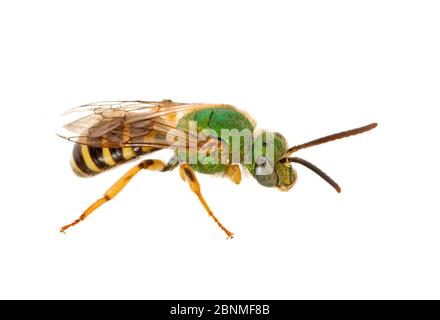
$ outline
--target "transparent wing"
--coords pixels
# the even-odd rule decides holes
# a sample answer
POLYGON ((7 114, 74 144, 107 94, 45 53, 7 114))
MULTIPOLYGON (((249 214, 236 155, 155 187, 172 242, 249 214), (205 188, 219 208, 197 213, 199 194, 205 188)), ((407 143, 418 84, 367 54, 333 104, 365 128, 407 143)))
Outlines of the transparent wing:
POLYGON ((61 117, 61 126, 56 134, 70 141, 94 147, 118 148, 132 146, 149 146, 157 148, 166 148, 179 146, 176 142, 185 140, 186 145, 196 145, 197 141, 196 135, 176 129, 178 121, 184 114, 198 109, 202 109, 207 105, 201 104, 178 103, 167 100, 160 102, 131 101, 100 102, 74 108, 64 113, 61 117))

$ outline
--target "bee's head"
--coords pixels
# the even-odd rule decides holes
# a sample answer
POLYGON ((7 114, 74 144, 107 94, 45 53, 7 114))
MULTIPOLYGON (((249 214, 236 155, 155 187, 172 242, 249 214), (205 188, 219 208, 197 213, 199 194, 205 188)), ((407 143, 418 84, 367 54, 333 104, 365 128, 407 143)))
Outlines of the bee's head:
POLYGON ((272 132, 264 131, 256 134, 254 138, 254 152, 255 162, 250 171, 260 185, 272 188, 277 188, 281 191, 288 191, 293 187, 297 180, 297 173, 290 163, 297 163, 302 165, 313 171, 331 185, 338 193, 342 191, 339 185, 320 169, 311 163, 303 159, 296 157, 290 157, 290 155, 299 150, 355 135, 371 130, 378 125, 375 123, 355 129, 331 135, 302 144, 288 149, 287 141, 281 134, 272 132))
POLYGON ((276 188, 282 191, 287 191, 291 189, 295 183, 297 178, 296 172, 289 162, 283 162, 283 157, 287 150, 287 141, 280 133, 263 131, 254 136, 254 148, 255 164, 251 172, 259 184, 265 187, 276 188))

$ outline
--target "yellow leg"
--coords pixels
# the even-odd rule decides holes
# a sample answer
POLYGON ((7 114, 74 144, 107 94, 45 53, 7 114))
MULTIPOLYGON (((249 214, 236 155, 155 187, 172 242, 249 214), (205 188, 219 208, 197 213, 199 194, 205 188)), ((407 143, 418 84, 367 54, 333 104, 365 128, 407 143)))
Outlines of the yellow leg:
POLYGON ((233 182, 238 185, 239 184, 241 183, 242 178, 241 171, 239 165, 228 165, 225 172, 226 177, 227 177, 233 182))
POLYGON ((226 234, 229 239, 233 238, 233 233, 232 233, 224 227, 213 213, 206 202, 201 193, 200 185, 194 172, 192 168, 187 164, 180 164, 180 175, 184 181, 187 181, 191 189, 197 196, 199 200, 207 211, 209 215, 226 234))
POLYGON ((113 185, 107 191, 102 198, 99 199, 88 208, 78 219, 71 223, 67 225, 62 227, 60 231, 64 233, 67 229, 77 224, 85 219, 98 208, 103 204, 112 199, 123 189, 140 170, 145 169, 156 171, 160 171, 164 169, 165 165, 162 161, 158 160, 145 160, 140 163, 131 169, 125 174, 113 185))

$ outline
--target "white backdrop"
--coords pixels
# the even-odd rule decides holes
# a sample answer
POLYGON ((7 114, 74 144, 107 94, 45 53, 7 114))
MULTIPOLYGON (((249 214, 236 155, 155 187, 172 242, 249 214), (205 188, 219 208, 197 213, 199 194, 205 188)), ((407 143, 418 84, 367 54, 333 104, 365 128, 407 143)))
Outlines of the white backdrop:
MULTIPOLYGON (((440 105, 440 4, 436 1, 269 1, 150 1, 72 1, 8 1, 0 3, 0 96, 2 149, 0 160, 1 179, 0 224, 0 298, 174 298, 178 299, 249 298, 307 299, 312 298, 440 298, 440 240, 438 122, 437 111, 440 105), (72 107, 94 101, 128 99, 161 100, 165 98, 187 102, 231 103, 249 112, 261 127, 281 131, 292 145, 325 135, 377 121, 380 125, 374 132, 297 153, 318 165, 343 186, 340 196, 310 171, 298 166, 299 182, 288 194, 263 188, 250 178, 237 187, 226 180, 199 175, 206 199, 225 225, 237 235, 228 242, 175 172, 166 174, 142 172, 119 196, 66 235, 59 234, 59 227, 73 220, 127 170, 127 166, 91 179, 78 179, 68 167, 72 144, 55 136, 57 115, 72 107)), ((164 152, 156 155, 165 161, 170 153, 164 152)))

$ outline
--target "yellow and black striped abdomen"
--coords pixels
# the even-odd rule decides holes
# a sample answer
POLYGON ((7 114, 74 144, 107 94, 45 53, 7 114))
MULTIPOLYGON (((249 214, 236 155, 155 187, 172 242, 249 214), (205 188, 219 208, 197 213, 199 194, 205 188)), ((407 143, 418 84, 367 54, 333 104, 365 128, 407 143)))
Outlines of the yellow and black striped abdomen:
POLYGON ((71 166, 75 174, 81 177, 86 177, 93 176, 102 172, 139 157, 143 155, 151 153, 158 150, 157 148, 147 147, 136 147, 114 148, 98 148, 80 144, 75 144, 71 160, 71 166))

